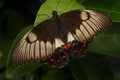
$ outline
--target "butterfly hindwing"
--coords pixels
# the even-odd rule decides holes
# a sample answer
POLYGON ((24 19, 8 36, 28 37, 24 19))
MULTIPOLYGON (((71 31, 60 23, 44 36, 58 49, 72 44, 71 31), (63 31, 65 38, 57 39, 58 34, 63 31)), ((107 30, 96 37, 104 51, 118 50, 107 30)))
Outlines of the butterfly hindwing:
POLYGON ((60 48, 56 49, 56 50, 51 57, 46 60, 46 62, 47 62, 53 66, 59 68, 63 67, 69 62, 69 58, 68 53, 67 53, 61 48, 60 48))

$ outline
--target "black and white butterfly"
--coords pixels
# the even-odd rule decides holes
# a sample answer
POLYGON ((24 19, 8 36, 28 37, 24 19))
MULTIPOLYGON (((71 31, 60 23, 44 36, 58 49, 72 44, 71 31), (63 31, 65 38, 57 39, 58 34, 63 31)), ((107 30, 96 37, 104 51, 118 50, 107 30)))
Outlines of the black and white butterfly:
POLYGON ((57 67, 62 67, 68 63, 69 61, 69 57, 76 58, 78 58, 82 56, 85 52, 87 48, 87 44, 100 32, 109 26, 111 22, 109 18, 103 14, 99 12, 92 10, 75 10, 68 12, 58 16, 56 11, 53 11, 53 15, 51 19, 46 20, 30 30, 24 36, 18 43, 15 48, 12 55, 12 63, 18 65, 23 64, 27 62, 34 61, 46 62, 57 67))

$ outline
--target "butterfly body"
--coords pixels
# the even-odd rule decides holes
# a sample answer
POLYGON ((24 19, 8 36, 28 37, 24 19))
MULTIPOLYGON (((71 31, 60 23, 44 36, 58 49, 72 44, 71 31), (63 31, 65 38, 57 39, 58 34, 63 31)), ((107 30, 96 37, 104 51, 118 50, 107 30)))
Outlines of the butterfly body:
POLYGON ((78 59, 79 58, 85 53, 87 48, 87 44, 100 32, 102 31, 109 26, 111 22, 109 18, 103 14, 93 10, 74 10, 69 12, 68 12, 61 15, 58 15, 56 11, 53 11, 53 17, 50 19, 46 20, 39 24, 35 27, 26 33, 23 37, 18 43, 15 48, 12 55, 12 63, 18 65, 23 64, 27 62, 34 61, 46 62, 51 64, 52 65, 60 68, 66 65, 69 61, 69 57, 76 58, 78 59))
MULTIPOLYGON (((56 33, 55 32, 56 37, 62 38, 60 39, 63 40, 64 43, 67 43, 67 35, 66 30, 62 24, 60 23, 59 14, 58 16, 57 11, 53 11, 52 14, 53 16, 51 20, 52 20, 56 27, 56 31, 55 29, 56 33)), ((51 25, 51 27, 52 27, 52 26, 51 25)))

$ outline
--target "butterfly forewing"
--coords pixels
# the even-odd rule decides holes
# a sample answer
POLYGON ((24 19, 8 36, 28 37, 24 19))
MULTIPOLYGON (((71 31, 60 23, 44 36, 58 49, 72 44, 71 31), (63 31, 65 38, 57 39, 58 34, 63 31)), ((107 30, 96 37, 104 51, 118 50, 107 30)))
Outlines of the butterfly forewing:
POLYGON ((101 32, 104 28, 108 27, 109 24, 110 26, 111 21, 110 23, 110 19, 103 14, 96 11, 90 10, 74 10, 69 12, 68 12, 61 15, 60 17, 60 21, 61 23, 64 27, 65 28, 69 31, 67 32, 70 32, 73 36, 75 38, 81 42, 87 42, 91 40, 92 40, 93 37, 99 33, 97 32, 101 32))
POLYGON ((59 47, 64 44, 59 38, 58 40, 56 34, 55 36, 56 27, 53 23, 52 21, 49 20, 45 21, 34 28, 25 34, 25 35, 19 42, 16 46, 14 52, 13 50, 12 59, 13 64, 23 64, 27 62, 34 61, 43 61, 50 57, 51 57, 52 54, 57 47, 59 47))

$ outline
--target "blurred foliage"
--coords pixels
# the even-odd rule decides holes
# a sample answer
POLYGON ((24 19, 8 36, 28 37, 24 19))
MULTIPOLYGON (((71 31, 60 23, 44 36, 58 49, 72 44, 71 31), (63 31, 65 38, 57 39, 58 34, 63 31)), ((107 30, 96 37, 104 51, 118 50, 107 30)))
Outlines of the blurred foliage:
POLYGON ((1 0, 0 3, 0 80, 120 80, 120 48, 120 35, 119 37, 120 31, 120 0, 61 0, 58 5, 57 2, 60 0, 47 0, 46 4, 45 3, 46 0, 1 0), (105 14, 110 17, 112 21, 112 25, 106 30, 102 33, 100 34, 89 44, 88 51, 84 57, 78 60, 76 60, 70 59, 70 63, 68 65, 61 69, 57 69, 52 67, 48 65, 37 63, 28 63, 24 65, 18 66, 14 66, 10 63, 10 59, 11 53, 15 45, 19 40, 29 29, 33 27, 31 24, 32 24, 36 25, 45 20, 49 18, 53 14, 51 14, 53 10, 56 10, 56 6, 58 6, 57 8, 58 14, 62 14, 71 10, 76 9, 84 9, 84 8, 97 10, 104 13, 105 14), (8 62, 7 64, 7 60, 8 58, 8 62), (42 15, 45 14, 47 15, 42 15))

